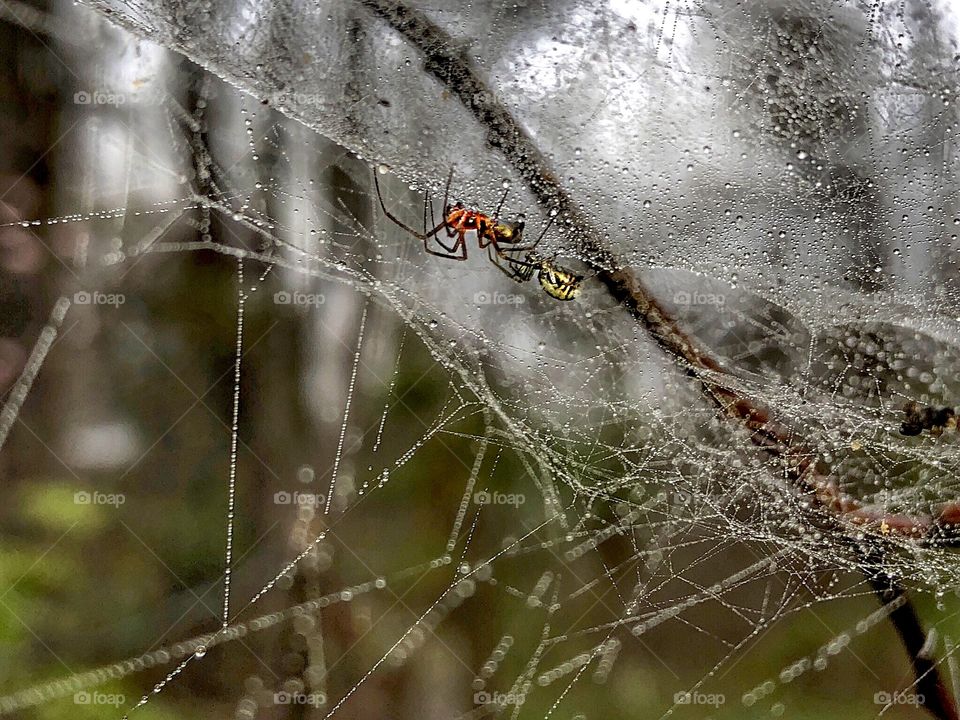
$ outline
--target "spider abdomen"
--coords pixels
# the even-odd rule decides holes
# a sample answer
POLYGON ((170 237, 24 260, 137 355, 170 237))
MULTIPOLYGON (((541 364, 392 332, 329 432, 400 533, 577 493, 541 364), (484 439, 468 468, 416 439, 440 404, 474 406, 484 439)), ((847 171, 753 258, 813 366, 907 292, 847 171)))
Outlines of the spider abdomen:
POLYGON ((556 299, 565 301, 575 299, 580 293, 583 276, 556 265, 544 259, 537 277, 541 286, 547 294, 556 299))

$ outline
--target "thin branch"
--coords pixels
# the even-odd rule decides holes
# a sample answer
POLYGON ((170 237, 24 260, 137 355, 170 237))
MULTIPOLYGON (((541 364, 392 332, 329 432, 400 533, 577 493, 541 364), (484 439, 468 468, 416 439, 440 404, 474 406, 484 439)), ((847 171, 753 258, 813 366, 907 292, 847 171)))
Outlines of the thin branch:
POLYGON ((723 365, 695 345, 636 275, 624 267, 599 239, 603 237, 566 192, 536 144, 505 106, 500 104, 452 37, 419 12, 395 0, 356 0, 417 48, 424 57, 424 67, 486 127, 488 143, 506 157, 545 209, 557 208, 579 242, 578 252, 610 294, 642 325, 662 349, 677 360, 719 410, 748 429, 753 443, 781 462, 792 485, 820 511, 817 521, 826 525, 850 549, 882 604, 897 603, 890 617, 913 664, 918 692, 930 714, 943 720, 960 720, 955 703, 938 665, 930 656, 927 634, 905 588, 882 570, 887 551, 886 537, 908 538, 924 543, 944 544, 959 539, 960 503, 948 503, 930 516, 895 515, 869 508, 842 493, 836 481, 816 471, 815 452, 799 444, 793 432, 773 421, 769 409, 733 390, 718 385, 715 376, 724 373, 723 365), (856 536, 865 528, 877 530, 865 540, 856 536))

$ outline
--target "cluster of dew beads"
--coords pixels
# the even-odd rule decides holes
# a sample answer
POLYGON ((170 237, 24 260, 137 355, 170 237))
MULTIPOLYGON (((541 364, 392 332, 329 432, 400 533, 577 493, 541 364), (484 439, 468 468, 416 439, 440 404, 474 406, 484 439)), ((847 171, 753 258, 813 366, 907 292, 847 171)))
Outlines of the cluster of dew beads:
POLYGON ((505 657, 514 643, 513 635, 505 634, 501 638, 490 655, 481 667, 479 672, 472 682, 472 686, 475 691, 483 690, 486 686, 486 681, 492 677, 496 672, 501 662, 505 657))

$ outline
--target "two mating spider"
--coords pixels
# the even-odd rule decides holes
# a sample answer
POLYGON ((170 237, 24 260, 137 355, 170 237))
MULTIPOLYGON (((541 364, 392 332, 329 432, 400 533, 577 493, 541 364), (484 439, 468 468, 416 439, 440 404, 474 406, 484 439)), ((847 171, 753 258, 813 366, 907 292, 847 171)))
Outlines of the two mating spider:
POLYGON ((442 221, 438 224, 433 216, 433 206, 427 195, 424 199, 424 228, 421 234, 401 221, 387 209, 383 200, 375 169, 374 178, 377 195, 383 211, 387 218, 410 234, 422 240, 426 253, 460 261, 467 260, 467 232, 475 232, 480 250, 486 249, 490 261, 511 279, 519 283, 530 281, 534 272, 538 272, 538 280, 546 293, 559 300, 571 300, 579 294, 583 277, 557 265, 533 252, 555 219, 553 215, 535 242, 526 246, 521 245, 524 223, 520 221, 511 223, 499 220, 499 213, 509 191, 505 192, 492 217, 476 210, 466 208, 459 202, 451 206, 448 202, 453 170, 449 174, 445 190, 442 221), (444 252, 430 248, 429 238, 434 238, 444 252), (444 230, 448 239, 457 238, 449 247, 440 234, 444 230), (427 219, 428 205, 433 228, 428 230, 427 219), (526 253, 521 260, 519 253, 526 253))

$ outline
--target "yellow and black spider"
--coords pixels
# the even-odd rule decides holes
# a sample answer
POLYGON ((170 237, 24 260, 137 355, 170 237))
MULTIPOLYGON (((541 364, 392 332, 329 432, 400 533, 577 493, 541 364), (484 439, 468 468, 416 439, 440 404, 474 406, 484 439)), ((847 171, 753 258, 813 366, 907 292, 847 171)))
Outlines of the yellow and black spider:
POLYGON ((528 252, 522 262, 512 257, 507 259, 513 268, 512 278, 518 282, 524 282, 531 279, 534 272, 538 272, 538 279, 541 286, 547 294, 556 299, 566 301, 574 299, 579 295, 584 277, 555 264, 552 260, 545 259, 533 252, 528 252))

